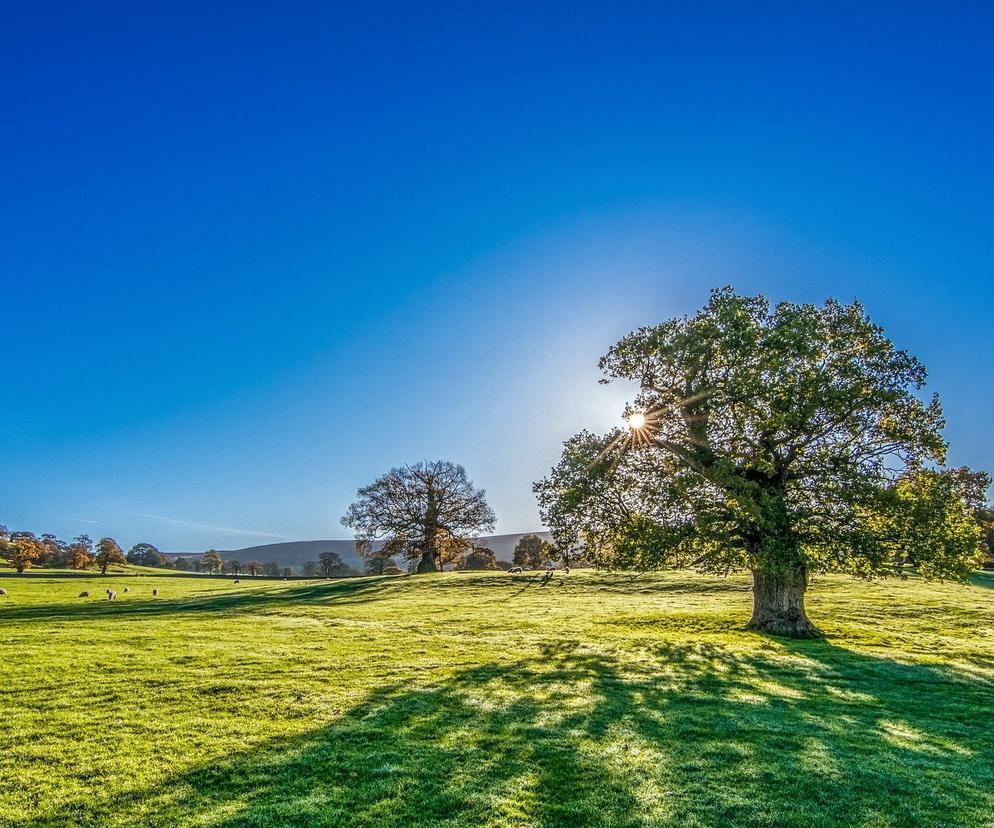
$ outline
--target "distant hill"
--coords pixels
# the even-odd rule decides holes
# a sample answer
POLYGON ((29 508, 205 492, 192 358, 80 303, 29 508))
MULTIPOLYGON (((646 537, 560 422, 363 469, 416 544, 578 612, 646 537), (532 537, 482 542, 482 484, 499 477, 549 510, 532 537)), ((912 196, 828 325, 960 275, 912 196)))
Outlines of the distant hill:
MULTIPOLYGON (((264 563, 275 561, 281 566, 292 566, 298 572, 306 561, 317 561, 320 554, 329 551, 338 553, 344 562, 362 571, 363 564, 356 551, 354 540, 312 540, 267 544, 231 550, 219 551, 224 559, 236 559, 244 563, 254 560, 264 563)), ((499 560, 511 560, 514 548, 518 541, 527 534, 535 534, 547 540, 552 540, 548 532, 540 531, 532 533, 523 533, 486 536, 475 539, 475 543, 492 549, 499 560)), ((169 558, 183 558, 200 557, 200 554, 178 553, 167 553, 169 558)))

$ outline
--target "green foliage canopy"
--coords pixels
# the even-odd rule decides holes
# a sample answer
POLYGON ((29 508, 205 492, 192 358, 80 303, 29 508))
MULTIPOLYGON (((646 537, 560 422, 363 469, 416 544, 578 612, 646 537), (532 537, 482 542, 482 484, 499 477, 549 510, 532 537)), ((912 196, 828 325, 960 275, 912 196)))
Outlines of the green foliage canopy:
POLYGON ((726 288, 714 291, 708 304, 692 318, 680 318, 637 330, 618 341, 599 362, 606 381, 618 379, 636 382, 640 390, 625 415, 642 414, 645 423, 599 436, 584 431, 566 442, 561 462, 535 487, 544 521, 556 535, 583 537, 588 557, 603 565, 640 568, 691 566, 720 574, 744 568, 764 572, 835 570, 862 577, 899 572, 913 536, 916 562, 925 576, 964 578, 979 551, 979 535, 951 475, 925 470, 945 460, 944 421, 938 397, 923 401, 918 395, 927 375, 919 360, 896 348, 859 305, 770 303, 762 296, 741 296, 726 288))

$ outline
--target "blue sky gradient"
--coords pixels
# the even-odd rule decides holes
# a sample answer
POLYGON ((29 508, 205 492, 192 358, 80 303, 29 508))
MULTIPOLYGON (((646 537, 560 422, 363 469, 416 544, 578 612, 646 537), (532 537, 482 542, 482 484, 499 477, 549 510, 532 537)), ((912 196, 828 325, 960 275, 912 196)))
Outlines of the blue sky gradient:
POLYGON ((993 24, 984 5, 841 5, 805 12, 794 4, 679 10, 656 3, 383 5, 212 4, 28 5, 6 10, 0 37, 5 127, 1 130, 0 283, 4 312, 0 356, 5 402, 0 412, 0 521, 17 528, 150 541, 175 552, 237 547, 273 540, 346 536, 338 521, 357 488, 391 466, 430 457, 459 461, 488 493, 504 533, 539 527, 531 484, 556 461, 562 441, 582 427, 603 430, 617 423, 628 388, 597 385, 596 357, 629 329, 695 310, 717 284, 798 301, 859 298, 896 341, 923 359, 948 414, 951 462, 994 470, 991 309, 994 305, 993 24))

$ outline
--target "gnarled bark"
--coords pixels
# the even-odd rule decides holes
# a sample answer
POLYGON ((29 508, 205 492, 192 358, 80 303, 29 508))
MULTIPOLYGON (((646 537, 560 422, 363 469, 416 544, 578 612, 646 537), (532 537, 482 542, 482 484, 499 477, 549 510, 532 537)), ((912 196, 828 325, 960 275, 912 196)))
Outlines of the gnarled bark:
POLYGON ((797 638, 818 638, 822 633, 809 621, 804 608, 804 595, 807 585, 807 574, 804 565, 797 565, 781 571, 753 570, 753 614, 747 628, 760 632, 797 638))

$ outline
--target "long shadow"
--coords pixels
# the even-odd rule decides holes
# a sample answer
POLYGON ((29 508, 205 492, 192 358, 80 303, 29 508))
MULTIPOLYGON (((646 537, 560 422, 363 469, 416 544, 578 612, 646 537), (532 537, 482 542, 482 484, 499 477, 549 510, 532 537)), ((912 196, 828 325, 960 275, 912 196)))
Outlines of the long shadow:
POLYGON ((194 822, 233 828, 324 825, 388 826, 433 825, 641 826, 648 825, 928 825, 983 824, 994 811, 994 768, 988 751, 994 705, 989 683, 940 666, 902 663, 837 648, 825 642, 770 642, 767 649, 745 655, 721 646, 660 644, 647 658, 625 660, 569 641, 546 647, 535 657, 476 666, 424 687, 396 684, 376 689, 346 714, 296 738, 277 740, 188 771, 151 790, 131 790, 115 798, 67 804, 45 816, 16 822, 17 828, 75 824, 83 812, 96 824, 181 825, 194 822))
POLYGON ((325 581, 283 588, 245 590, 232 583, 232 592, 211 591, 181 598, 151 597, 151 584, 145 591, 146 595, 120 596, 121 585, 114 585, 119 592, 119 601, 106 601, 95 588, 89 599, 68 599, 60 603, 32 604, 0 604, 0 621, 47 620, 89 620, 114 618, 139 615, 145 617, 193 613, 209 613, 252 612, 301 601, 319 605, 323 603, 347 604, 368 602, 394 579, 373 577, 325 581))

